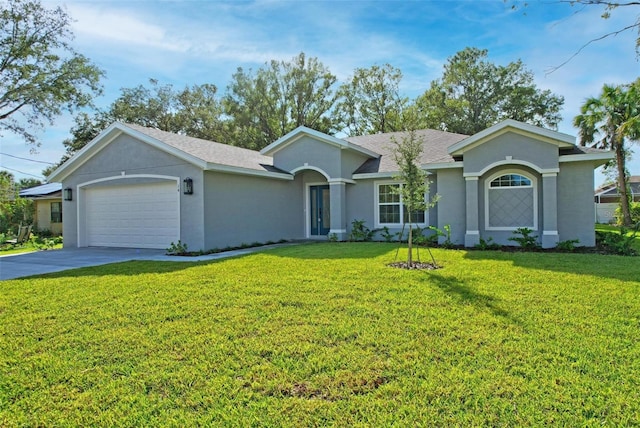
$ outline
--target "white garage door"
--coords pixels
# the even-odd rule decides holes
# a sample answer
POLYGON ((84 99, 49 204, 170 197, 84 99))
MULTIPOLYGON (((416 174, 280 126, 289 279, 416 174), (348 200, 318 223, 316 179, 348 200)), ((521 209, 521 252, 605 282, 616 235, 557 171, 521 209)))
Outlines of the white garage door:
POLYGON ((143 248, 168 248, 171 242, 177 242, 179 238, 179 195, 176 182, 113 186, 88 189, 85 193, 85 210, 86 220, 87 246, 93 246, 143 248))

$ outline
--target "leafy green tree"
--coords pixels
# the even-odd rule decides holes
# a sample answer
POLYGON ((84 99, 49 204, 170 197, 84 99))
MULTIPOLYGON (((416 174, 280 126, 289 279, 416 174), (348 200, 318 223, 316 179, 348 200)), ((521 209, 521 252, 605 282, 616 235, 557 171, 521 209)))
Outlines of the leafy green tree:
POLYGON ((104 73, 83 56, 74 51, 70 44, 73 37, 71 30, 71 17, 61 8, 45 9, 39 0, 8 0, 0 3, 0 131, 7 131, 23 137, 27 143, 39 145, 34 131, 43 129, 46 124, 52 124, 55 118, 65 111, 72 112, 78 108, 91 105, 92 98, 101 93, 100 79, 104 73))
POLYGON ((350 135, 360 135, 398 131, 405 129, 403 117, 408 104, 408 99, 400 95, 399 85, 402 79, 402 70, 392 67, 389 63, 382 66, 375 65, 369 68, 357 68, 349 81, 341 86, 338 92, 339 100, 335 108, 334 119, 337 129, 350 135))
POLYGON ((16 187, 14 181, 14 176, 9 172, 4 170, 0 170, 0 215, 4 216, 8 209, 9 205, 14 198, 16 194, 16 187))
POLYGON ((328 134, 333 128, 329 114, 335 102, 334 84, 337 78, 316 58, 307 58, 303 52, 289 62, 272 61, 254 73, 250 70, 246 71, 239 67, 234 74, 224 99, 224 112, 230 119, 228 126, 229 131, 227 143, 251 149, 261 149, 299 126, 306 126, 328 134))
POLYGON ((220 101, 216 98, 217 88, 211 84, 195 85, 176 91, 172 85, 160 85, 156 79, 150 79, 149 87, 141 85, 131 88, 123 88, 120 95, 106 111, 98 110, 92 115, 82 112, 75 117, 75 125, 70 129, 71 137, 63 141, 66 151, 59 164, 45 169, 42 174, 47 176, 95 137, 110 124, 116 121, 124 122, 214 141, 222 141, 225 137, 224 123, 221 118, 222 112, 220 101))
POLYGON ((581 108, 581 113, 574 118, 574 125, 579 128, 580 144, 597 148, 613 150, 615 154, 615 166, 617 170, 617 185, 621 198, 621 208, 624 225, 630 226, 632 222, 630 210, 630 199, 628 191, 628 173, 626 167, 626 161, 628 150, 626 142, 640 142, 640 78, 633 83, 624 85, 604 85, 600 96, 587 99, 581 108))
POLYGON ((171 84, 160 85, 156 79, 150 79, 150 88, 142 85, 132 88, 124 88, 121 95, 110 107, 108 111, 98 114, 96 118, 101 124, 117 121, 136 124, 147 127, 214 141, 222 139, 223 123, 221 119, 222 111, 220 102, 217 98, 217 87, 212 84, 195 85, 176 91, 171 84))
POLYGON ((32 221, 33 218, 32 201, 19 197, 19 185, 15 182, 13 174, 3 170, 0 173, 0 234, 10 235, 14 233, 20 224, 26 224, 32 221))
POLYGON ((16 185, 16 186, 19 190, 26 189, 38 186, 42 184, 43 183, 39 180, 34 178, 21 178, 16 185))
POLYGON ((434 206, 437 202, 439 196, 437 196, 428 201, 429 185, 426 172, 420 168, 419 160, 423 150, 423 143, 422 139, 417 137, 415 131, 411 130, 400 141, 392 140, 394 146, 393 157, 399 169, 399 174, 393 178, 400 182, 397 192, 401 195, 401 200, 407 213, 402 220, 405 226, 408 222, 409 227, 408 236, 408 246, 407 267, 413 266, 413 231, 412 224, 414 223, 418 213, 434 206))
POLYGON ((472 135, 506 119, 513 119, 539 126, 544 126, 555 129, 561 118, 559 111, 565 99, 546 90, 539 90, 534 83, 532 72, 526 69, 521 61, 512 62, 503 67, 487 61, 488 50, 474 48, 466 48, 447 60, 442 78, 432 81, 430 87, 424 94, 417 98, 412 108, 421 119, 420 127, 438 129, 445 129, 450 132, 472 135))

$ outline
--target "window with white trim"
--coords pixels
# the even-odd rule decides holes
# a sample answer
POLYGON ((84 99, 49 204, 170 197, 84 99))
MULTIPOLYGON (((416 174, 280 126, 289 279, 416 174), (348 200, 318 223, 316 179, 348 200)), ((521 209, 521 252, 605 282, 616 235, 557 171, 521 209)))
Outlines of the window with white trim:
POLYGON ((50 205, 50 219, 51 223, 61 223, 62 221, 62 202, 52 202, 50 205))
MULTIPOLYGON (((398 226, 409 222, 409 212, 406 207, 402 202, 402 197, 398 190, 403 185, 396 182, 376 183, 376 224, 384 226, 398 226)), ((425 225, 426 211, 417 211, 412 214, 411 223, 425 225)))
POLYGON ((491 177, 486 181, 485 200, 485 226, 487 230, 514 230, 521 227, 537 230, 537 203, 536 178, 520 171, 504 171, 491 177))

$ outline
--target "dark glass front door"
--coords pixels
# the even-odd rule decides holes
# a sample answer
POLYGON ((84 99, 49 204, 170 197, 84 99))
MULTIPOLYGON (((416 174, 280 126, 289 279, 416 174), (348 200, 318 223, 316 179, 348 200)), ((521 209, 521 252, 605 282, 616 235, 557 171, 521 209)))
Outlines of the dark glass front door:
POLYGON ((315 186, 310 186, 310 223, 311 235, 328 235, 330 228, 330 194, 329 185, 319 185, 315 186))

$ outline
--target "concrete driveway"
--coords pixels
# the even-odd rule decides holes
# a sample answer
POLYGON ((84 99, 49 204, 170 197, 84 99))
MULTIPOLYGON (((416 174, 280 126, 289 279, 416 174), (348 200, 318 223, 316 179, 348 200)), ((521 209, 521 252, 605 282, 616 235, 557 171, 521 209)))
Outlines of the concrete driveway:
POLYGON ((165 254, 165 250, 114 248, 100 248, 96 247, 78 248, 69 248, 11 255, 0 256, 0 280, 5 280, 60 271, 77 268, 86 267, 133 260, 144 260, 178 262, 193 262, 205 260, 211 260, 240 255, 274 247, 273 245, 251 249, 247 249, 194 257, 185 257, 169 256, 165 254))

